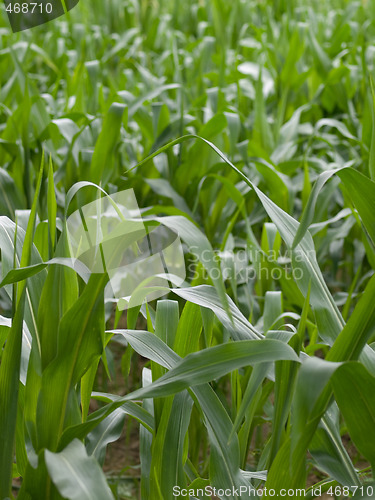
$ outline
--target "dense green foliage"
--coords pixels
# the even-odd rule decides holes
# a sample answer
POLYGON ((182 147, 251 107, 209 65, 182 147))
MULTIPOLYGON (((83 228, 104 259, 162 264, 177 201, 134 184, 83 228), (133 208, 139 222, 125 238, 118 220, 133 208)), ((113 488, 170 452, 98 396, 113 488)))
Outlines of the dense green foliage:
MULTIPOLYGON (((12 497, 35 500, 123 498, 117 482, 108 480, 102 469, 108 444, 119 439, 125 422, 139 421, 140 456, 139 485, 141 500, 173 499, 173 486, 229 488, 307 489, 308 498, 316 498, 316 488, 349 496, 368 499, 375 466, 375 133, 374 57, 375 3, 370 1, 244 0, 81 0, 78 6, 61 19, 19 34, 11 34, 4 11, 0 36, 0 276, 0 500, 12 497), (111 194, 133 187, 144 218, 163 217, 183 240, 188 281, 165 297, 122 312, 114 307, 106 273, 86 275, 68 260, 67 216, 104 192, 111 194), (120 372, 113 353, 121 353, 120 393, 103 392, 103 378, 120 372), (95 412, 89 407, 92 397, 98 401, 95 412)), ((225 492, 220 498, 237 498, 225 492)))

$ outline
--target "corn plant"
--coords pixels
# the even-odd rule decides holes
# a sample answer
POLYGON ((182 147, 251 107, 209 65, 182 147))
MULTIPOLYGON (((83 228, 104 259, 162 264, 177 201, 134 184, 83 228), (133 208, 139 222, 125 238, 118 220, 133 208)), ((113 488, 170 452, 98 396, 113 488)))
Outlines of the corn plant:
MULTIPOLYGON (((120 488, 128 473, 108 474, 108 448, 121 439, 124 429, 137 445, 139 459, 129 466, 137 485, 132 498, 164 500, 181 496, 228 499, 298 495, 301 490, 307 498, 374 498, 375 281, 375 108, 373 47, 375 11, 373 3, 330 0, 326 2, 233 0, 230 5, 221 0, 187 2, 118 0, 81 2, 73 9, 49 24, 12 34, 3 8, 0 36, 0 342, 0 499, 128 499, 120 488), (109 215, 97 211, 86 221, 87 206, 99 207, 106 199, 121 222, 124 216, 119 197, 125 190, 133 190, 147 235, 163 226, 182 241, 185 275, 183 282, 167 272, 165 282, 145 281, 125 297, 116 292, 99 229, 109 215), (89 249, 72 245, 69 221, 76 216, 82 220, 82 235, 88 235, 89 249)), ((139 252, 134 234, 124 244, 139 252)))

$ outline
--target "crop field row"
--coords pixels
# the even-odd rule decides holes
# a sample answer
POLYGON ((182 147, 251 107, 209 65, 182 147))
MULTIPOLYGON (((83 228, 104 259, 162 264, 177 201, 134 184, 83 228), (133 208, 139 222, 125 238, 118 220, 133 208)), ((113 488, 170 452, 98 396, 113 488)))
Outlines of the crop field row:
POLYGON ((0 499, 41 500, 141 500, 269 498, 375 499, 375 4, 371 0, 231 0, 84 0, 60 17, 34 28, 12 33, 5 4, 1 3, 0 30, 0 499))

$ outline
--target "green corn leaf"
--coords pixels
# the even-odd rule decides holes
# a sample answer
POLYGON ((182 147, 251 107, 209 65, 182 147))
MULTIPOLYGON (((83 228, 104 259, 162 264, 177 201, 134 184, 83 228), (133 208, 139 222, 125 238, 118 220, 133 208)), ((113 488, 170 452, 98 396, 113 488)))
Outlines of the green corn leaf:
POLYGON ((374 470, 375 464, 375 451, 373 445, 374 440, 375 404, 374 396, 375 384, 375 379, 359 362, 350 362, 340 367, 332 376, 332 385, 336 401, 342 413, 352 439, 358 449, 370 463, 374 470))
POLYGON ((126 415, 121 408, 118 408, 98 424, 96 428, 87 435, 87 439, 86 448, 88 455, 93 456, 102 467, 104 463, 107 445, 112 442, 118 440, 122 433, 126 415))
POLYGON ((50 157, 49 167, 48 172, 48 187, 47 198, 48 220, 50 250, 49 254, 51 259, 55 249, 56 233, 56 223, 57 207, 55 190, 54 181, 53 169, 52 158, 50 157))
POLYGON ((315 184, 312 190, 299 227, 293 242, 293 248, 301 241, 313 219, 318 195, 325 184, 335 173, 339 176, 343 182, 349 195, 358 211, 363 222, 373 242, 375 241, 375 221, 374 216, 375 204, 374 199, 375 187, 375 183, 359 172, 349 167, 345 167, 341 169, 328 171, 321 174, 315 184))
POLYGON ((121 127, 123 114, 125 109, 125 105, 114 102, 111 106, 107 114, 104 119, 102 129, 96 144, 91 164, 90 173, 90 180, 95 183, 99 184, 105 171, 105 178, 109 180, 112 170, 113 159, 112 158, 121 127))
POLYGON ((57 352, 57 356, 47 367, 43 373, 42 380, 41 393, 38 404, 38 443, 40 448, 47 448, 55 451, 59 438, 63 431, 69 396, 74 386, 84 374, 94 360, 101 355, 104 347, 104 342, 103 338, 104 332, 103 290, 107 279, 105 275, 92 275, 81 296, 63 317, 60 323, 57 352), (66 381, 63 386, 60 382, 62 378, 66 381))
MULTIPOLYGON (((366 345, 366 343, 375 331, 375 306, 373 298, 375 291, 375 277, 372 277, 367 286, 360 300, 356 306, 346 325, 334 343, 326 358, 329 362, 330 361, 358 360, 366 345)), ((375 369, 370 361, 368 364, 370 368, 375 369)))
POLYGON ((116 409, 120 409, 124 414, 132 417, 142 424, 143 427, 152 433, 154 429, 154 420, 150 413, 136 403, 130 402, 122 403, 124 402, 116 403, 120 397, 112 394, 100 393, 93 392, 92 397, 108 404, 107 405, 90 414, 85 422, 67 427, 64 431, 58 446, 58 451, 60 451, 70 443, 75 438, 82 440, 116 409))
MULTIPOLYGON (((16 287, 14 287, 13 296, 16 310, 11 330, 9 339, 4 350, 3 359, 0 368, 0 377, 1 385, 4 389, 4 396, 0 401, 0 420, 1 426, 0 437, 1 445, 0 467, 2 476, 0 482, 0 497, 6 497, 10 495, 10 491, 12 475, 13 452, 15 437, 17 416, 18 396, 22 349, 23 322, 27 290, 25 280, 17 286, 17 296, 15 296, 16 287)), ((27 228, 24 239, 20 263, 21 267, 29 265, 31 259, 33 246, 33 239, 37 214, 38 201, 43 177, 44 159, 43 154, 36 190, 27 228)), ((14 250, 14 257, 16 258, 16 250, 14 250)), ((34 338, 34 343, 38 340, 34 338)))
POLYGON ((331 405, 324 418, 319 425, 309 446, 309 451, 317 463, 319 467, 341 484, 348 486, 356 485, 360 483, 360 479, 342 442, 339 425, 339 415, 337 405, 331 405))
POLYGON ((161 416, 156 435, 153 441, 152 450, 152 455, 153 459, 151 465, 152 474, 150 484, 151 489, 155 488, 155 481, 159 486, 163 499, 173 500, 173 486, 178 485, 182 487, 187 485, 184 470, 184 449, 185 437, 188 429, 193 402, 187 391, 183 391, 175 396, 171 401, 168 397, 164 402, 163 411, 161 416))
MULTIPOLYGON (((151 454, 152 447, 153 435, 150 430, 146 429, 145 426, 141 426, 140 431, 140 451, 141 473, 141 500, 147 500, 150 496, 150 480, 151 472, 152 452, 151 454)), ((142 385, 145 386, 152 384, 152 376, 151 371, 147 368, 143 368, 142 375, 142 385)), ((152 399, 146 399, 143 403, 143 409, 153 415, 154 415, 154 405, 152 399)))
POLYGON ((48 471, 52 480, 62 497, 71 500, 113 500, 114 498, 107 483, 103 472, 95 459, 87 455, 84 445, 79 440, 73 440, 66 448, 59 453, 54 453, 48 450, 45 451, 45 460, 48 471))
MULTIPOLYGON (((220 345, 187 355, 175 368, 159 379, 146 389, 140 389, 133 394, 131 398, 144 397, 152 393, 154 397, 172 394, 180 391, 190 386, 195 386, 214 379, 241 367, 261 362, 271 362, 283 359, 298 361, 300 360, 292 349, 281 341, 265 339, 261 340, 239 341, 220 345)), ((131 332, 117 330, 111 333, 121 333, 138 352, 139 342, 131 332)), ((145 333, 136 336, 143 340, 142 344, 149 343, 151 348, 156 343, 145 333)))
POLYGON ((26 289, 24 288, 21 293, 11 329, 9 333, 9 340, 3 354, 0 369, 0 379, 2 390, 2 395, 0 401, 0 421, 1 425, 0 438, 0 497, 3 498, 9 497, 12 477, 12 469, 17 416, 18 390, 20 374, 21 349, 23 320, 26 289))
POLYGON ((375 97, 374 82, 372 77, 370 75, 371 98, 371 105, 372 127, 372 132, 370 149, 369 162, 369 170, 370 178, 375 182, 375 97))
POLYGON ((230 298, 228 295, 227 300, 232 318, 231 322, 214 288, 208 285, 200 285, 189 288, 173 289, 173 292, 177 295, 193 303, 211 310, 217 316, 220 321, 231 333, 235 340, 256 339, 262 338, 262 336, 246 319, 230 298))

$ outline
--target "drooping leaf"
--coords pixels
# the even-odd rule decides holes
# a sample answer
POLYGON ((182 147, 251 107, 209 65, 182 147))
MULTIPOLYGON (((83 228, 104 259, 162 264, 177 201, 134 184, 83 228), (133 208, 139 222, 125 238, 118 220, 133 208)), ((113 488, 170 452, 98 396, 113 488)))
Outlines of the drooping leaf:
POLYGON ((58 453, 54 453, 45 449, 45 460, 48 471, 53 482, 62 496, 70 500, 80 500, 84 499, 91 500, 113 500, 114 498, 106 481, 104 474, 95 458, 87 455, 84 445, 79 440, 73 440, 65 449, 58 453))

